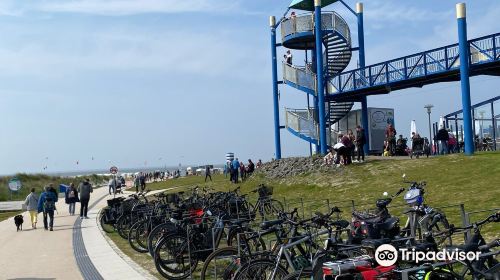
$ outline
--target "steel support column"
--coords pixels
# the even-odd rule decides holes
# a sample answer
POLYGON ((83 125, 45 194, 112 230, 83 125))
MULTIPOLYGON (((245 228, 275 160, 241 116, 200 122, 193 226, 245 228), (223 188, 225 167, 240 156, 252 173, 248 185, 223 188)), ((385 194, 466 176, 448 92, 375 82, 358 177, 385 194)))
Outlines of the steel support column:
POLYGON ((271 42, 272 64, 272 72, 273 94, 274 117, 275 135, 275 155, 276 159, 281 159, 281 152, 280 129, 279 110, 278 85, 277 62, 276 37, 276 20, 274 16, 270 16, 271 38, 271 42))
POLYGON ((460 74, 462 98, 463 115, 464 137, 464 149, 466 155, 472 155, 474 152, 474 134, 472 130, 470 89, 469 72, 469 45, 467 41, 466 7, 465 3, 459 3, 456 5, 456 9, 458 28, 459 45, 460 67, 460 74))
POLYGON ((496 137, 496 121, 494 109, 494 102, 491 102, 491 112, 492 120, 493 134, 492 132, 494 148, 495 152, 497 150, 496 137))
POLYGON ((319 126, 319 134, 320 154, 325 155, 327 150, 326 133, 325 107, 324 94, 324 80, 323 65, 322 40, 321 15, 321 0, 314 0, 315 10, 315 34, 316 44, 317 78, 317 86, 318 108, 319 120, 318 118, 319 126))
MULTIPOLYGON (((358 45, 359 51, 358 49, 359 59, 359 66, 361 69, 365 67, 365 58, 364 37, 363 14, 363 3, 360 2, 356 4, 356 11, 358 27, 358 45)), ((365 133, 365 139, 366 141, 364 147, 363 147, 365 154, 368 154, 370 149, 369 144, 369 130, 370 128, 368 124, 368 113, 367 96, 363 96, 361 99, 362 121, 362 125, 365 133)), ((366 72, 362 71, 364 77, 366 72)))

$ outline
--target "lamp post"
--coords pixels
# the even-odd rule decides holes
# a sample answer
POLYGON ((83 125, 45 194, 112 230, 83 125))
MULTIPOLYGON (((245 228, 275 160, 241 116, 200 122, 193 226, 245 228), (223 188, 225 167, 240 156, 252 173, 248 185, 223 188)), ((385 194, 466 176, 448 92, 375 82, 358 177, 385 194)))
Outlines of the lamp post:
POLYGON ((432 143, 432 139, 431 124, 431 108, 435 107, 431 104, 428 104, 423 107, 427 109, 428 117, 429 134, 429 143, 432 143))

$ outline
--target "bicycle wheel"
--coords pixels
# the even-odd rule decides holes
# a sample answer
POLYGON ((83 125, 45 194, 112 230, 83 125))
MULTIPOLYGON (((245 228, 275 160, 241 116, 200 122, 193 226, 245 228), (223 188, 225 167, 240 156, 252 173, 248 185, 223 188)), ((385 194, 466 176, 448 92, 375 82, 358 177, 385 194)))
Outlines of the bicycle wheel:
POLYGON ((236 273, 234 277, 235 280, 266 280, 268 279, 283 280, 288 274, 287 270, 279 264, 277 266, 274 261, 263 259, 249 262, 241 266, 236 273), (276 271, 274 278, 271 278, 274 271, 276 271))
POLYGON ((148 241, 147 246, 150 254, 154 259, 154 250, 160 237, 174 232, 178 229, 177 228, 174 224, 168 222, 159 225, 153 228, 148 237, 148 241))
POLYGON ((210 254, 204 262, 200 277, 201 280, 215 280, 219 279, 228 280, 232 278, 240 266, 240 262, 238 256, 238 249, 233 247, 225 247, 217 250, 210 254))
POLYGON ((310 280, 312 276, 312 272, 309 270, 305 270, 303 271, 297 271, 290 274, 283 278, 283 280, 295 280, 306 279, 310 280))
POLYGON ((104 210, 100 212, 100 214, 99 221, 102 229, 107 233, 112 233, 116 230, 115 229, 114 225, 108 222, 105 213, 105 211, 104 210))
POLYGON ((263 205, 263 208, 266 215, 276 215, 283 211, 284 209, 283 204, 279 201, 274 199, 270 199, 266 201, 265 201, 263 205))
POLYGON ((117 226, 116 224, 118 234, 124 239, 128 239, 128 234, 130 227, 131 219, 129 215, 122 215, 117 221, 117 226))
MULTIPOLYGON (((149 252, 147 248, 141 245, 139 241, 139 239, 144 237, 144 232, 147 231, 147 227, 148 221, 137 221, 131 228, 129 232, 129 235, 128 240, 131 247, 136 251, 140 253, 144 253, 149 252)), ((146 234, 146 239, 147 237, 147 232, 146 234)))
POLYGON ((261 237, 257 237, 256 233, 252 229, 248 228, 249 229, 241 229, 231 230, 228 235, 228 240, 227 245, 238 248, 238 237, 240 242, 240 246, 239 250, 246 254, 253 252, 260 252, 266 250, 266 246, 265 242, 261 237))
POLYGON ((174 233, 163 238, 155 248, 155 256, 154 260, 157 271, 163 276, 168 279, 175 280, 186 279, 196 268, 198 261, 196 254, 190 254, 189 250, 196 250, 192 243, 188 245, 188 238, 184 235, 174 233))

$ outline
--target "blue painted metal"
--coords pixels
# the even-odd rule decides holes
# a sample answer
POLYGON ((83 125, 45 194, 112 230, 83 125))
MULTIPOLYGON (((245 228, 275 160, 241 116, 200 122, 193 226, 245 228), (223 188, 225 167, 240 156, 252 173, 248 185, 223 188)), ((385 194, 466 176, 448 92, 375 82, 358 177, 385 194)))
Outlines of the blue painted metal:
POLYGON ((467 40, 467 30, 466 17, 456 19, 458 23, 459 51, 460 55, 460 78, 461 82, 462 102, 463 111, 464 137, 464 146, 466 155, 472 155, 474 152, 474 134, 472 130, 471 109, 470 87, 469 76, 469 65, 470 57, 469 50, 470 44, 467 40))
POLYGON ((272 64, 272 71, 273 93, 274 116, 275 136, 275 155, 276 159, 281 159, 281 152, 280 129, 279 112, 278 85, 277 62, 276 38, 276 31, 275 27, 271 27, 271 42, 272 64))
MULTIPOLYGON (((363 11, 359 13, 357 13, 358 31, 359 58, 359 65, 361 69, 365 69, 365 59, 364 36, 363 11)), ((362 121, 362 126, 364 130, 365 134, 365 144, 363 148, 365 153, 368 154, 370 149, 369 144, 369 130, 370 128, 368 124, 368 110, 367 97, 363 96, 361 101, 362 121)), ((363 71, 365 70, 360 70, 363 71)))
MULTIPOLYGON (((396 90, 444 81, 459 80, 459 44, 454 44, 407 56, 344 72, 332 78, 332 83, 338 89, 336 93, 327 95, 326 100, 338 100, 354 98, 365 95, 381 94, 396 90)), ((469 54, 466 60, 470 62, 469 76, 485 74, 500 75, 500 45, 500 33, 497 33, 470 40, 465 44, 470 48, 478 51, 474 54, 469 54)))
POLYGON ((317 70, 316 74, 317 78, 317 94, 319 106, 318 110, 319 118, 319 134, 320 154, 325 155, 327 151, 326 129, 325 108, 324 92, 325 88, 324 86, 323 59, 322 40, 323 35, 321 25, 321 6, 319 5, 315 7, 315 26, 316 48, 317 70))

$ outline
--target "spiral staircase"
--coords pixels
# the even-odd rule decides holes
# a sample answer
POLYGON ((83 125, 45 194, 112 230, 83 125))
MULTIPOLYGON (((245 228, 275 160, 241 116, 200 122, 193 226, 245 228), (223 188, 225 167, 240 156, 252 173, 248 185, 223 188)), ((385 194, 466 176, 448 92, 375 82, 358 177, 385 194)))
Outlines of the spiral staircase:
MULTIPOLYGON (((322 39, 324 52, 323 56, 325 81, 325 95, 337 93, 337 89, 331 80, 342 72, 349 64, 352 54, 350 30, 344 19, 334 12, 322 12, 322 39)), ((339 102, 331 101, 324 104, 327 116, 317 116, 315 108, 299 109, 286 109, 286 128, 293 134, 309 142, 317 144, 319 137, 318 117, 326 118, 327 129, 347 115, 353 106, 353 102, 339 102)), ((281 37, 283 46, 290 49, 315 50, 314 17, 312 13, 285 18, 281 24, 281 37)), ((283 63, 283 83, 303 91, 317 97, 316 68, 311 64, 302 67, 283 63)), ((332 139, 327 139, 329 145, 332 139)))

